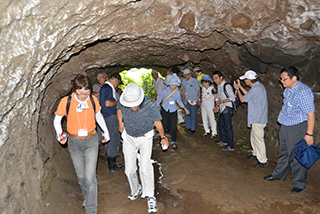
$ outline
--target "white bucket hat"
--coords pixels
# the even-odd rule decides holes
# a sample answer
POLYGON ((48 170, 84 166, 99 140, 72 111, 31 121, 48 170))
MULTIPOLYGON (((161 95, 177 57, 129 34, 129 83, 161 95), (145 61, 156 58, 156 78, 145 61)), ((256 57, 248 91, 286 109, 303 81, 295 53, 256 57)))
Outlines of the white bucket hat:
POLYGON ((257 76, 256 72, 252 70, 247 70, 249 71, 246 71, 245 75, 239 77, 240 80, 248 79, 253 80, 257 78, 257 76))
POLYGON ((128 107, 134 107, 139 106, 142 102, 144 98, 144 92, 142 88, 136 84, 132 83, 128 85, 127 85, 124 90, 121 96, 120 97, 120 102, 123 106, 128 107))

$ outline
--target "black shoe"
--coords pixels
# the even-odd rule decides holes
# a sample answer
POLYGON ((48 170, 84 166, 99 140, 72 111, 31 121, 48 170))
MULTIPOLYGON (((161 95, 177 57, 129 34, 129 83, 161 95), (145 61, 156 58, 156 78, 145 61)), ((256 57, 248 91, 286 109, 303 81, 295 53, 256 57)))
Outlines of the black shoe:
POLYGON ((253 155, 248 155, 247 157, 248 159, 257 160, 257 157, 253 155))
POLYGON ((124 165, 120 164, 117 164, 116 161, 116 157, 112 158, 107 158, 107 164, 109 171, 109 172, 113 173, 112 172, 118 171, 124 168, 124 165))
POLYGON ((253 166, 256 168, 262 168, 268 166, 269 162, 268 164, 268 160, 266 163, 262 163, 258 161, 258 163, 253 166))
POLYGON ((178 147, 175 143, 173 144, 172 145, 173 149, 176 150, 178 149, 178 147))
POLYGON ((195 130, 191 130, 190 133, 193 134, 195 133, 195 130))
POLYGON ((186 132, 190 131, 190 129, 186 128, 183 130, 186 132))
POLYGON ((234 148, 232 148, 228 146, 223 146, 225 147, 221 147, 221 150, 226 151, 234 151, 234 148))
POLYGON ((299 194, 303 192, 305 189, 302 189, 294 187, 291 192, 295 194, 299 194))
POLYGON ((272 174, 271 175, 265 176, 264 179, 268 181, 269 181, 278 180, 274 178, 272 174))

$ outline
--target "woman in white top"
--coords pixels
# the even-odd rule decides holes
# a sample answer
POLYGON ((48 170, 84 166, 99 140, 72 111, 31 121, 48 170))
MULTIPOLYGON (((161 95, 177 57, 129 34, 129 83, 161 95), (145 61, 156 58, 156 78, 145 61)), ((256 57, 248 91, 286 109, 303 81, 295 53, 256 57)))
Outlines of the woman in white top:
POLYGON ((204 138, 210 134, 210 126, 211 128, 211 138, 215 138, 217 134, 217 129, 216 125, 215 116, 213 110, 215 106, 216 89, 212 86, 213 81, 211 77, 206 74, 202 77, 201 82, 202 86, 202 98, 201 113, 202 117, 203 125, 205 132, 203 135, 204 138))

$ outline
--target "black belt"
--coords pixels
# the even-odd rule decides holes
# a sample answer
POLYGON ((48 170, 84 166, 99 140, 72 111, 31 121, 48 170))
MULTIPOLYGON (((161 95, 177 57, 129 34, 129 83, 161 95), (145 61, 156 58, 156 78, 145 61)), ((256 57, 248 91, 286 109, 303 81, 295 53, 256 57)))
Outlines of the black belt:
POLYGON ((136 138, 141 137, 145 137, 145 134, 139 135, 131 135, 127 134, 130 136, 136 138))

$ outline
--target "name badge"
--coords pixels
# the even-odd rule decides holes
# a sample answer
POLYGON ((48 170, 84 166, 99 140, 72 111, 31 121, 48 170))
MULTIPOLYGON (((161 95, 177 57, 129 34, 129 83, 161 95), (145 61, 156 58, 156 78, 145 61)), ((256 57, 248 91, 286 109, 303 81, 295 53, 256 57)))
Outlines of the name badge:
POLYGON ((80 137, 84 137, 88 136, 88 131, 84 129, 79 129, 78 132, 78 136, 80 137))
POLYGON ((174 105, 176 103, 174 101, 170 101, 169 103, 170 105, 174 105))

